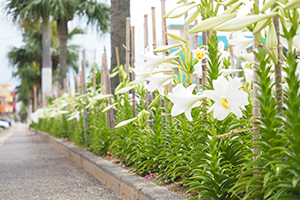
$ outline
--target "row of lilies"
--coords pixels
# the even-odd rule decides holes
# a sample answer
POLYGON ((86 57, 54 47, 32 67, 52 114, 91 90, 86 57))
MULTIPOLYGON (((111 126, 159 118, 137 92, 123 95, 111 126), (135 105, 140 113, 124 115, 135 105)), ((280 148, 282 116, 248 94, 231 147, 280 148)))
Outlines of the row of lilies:
POLYGON ((97 83, 96 91, 91 87, 86 94, 66 93, 56 99, 47 107, 36 111, 32 116, 35 127, 60 137, 65 137, 97 154, 104 155, 113 155, 121 159, 124 165, 131 166, 131 171, 155 180, 159 183, 166 182, 176 182, 186 188, 185 192, 192 194, 191 199, 300 199, 300 191, 300 66, 298 61, 300 44, 299 13, 300 4, 298 0, 271 0, 262 2, 243 0, 215 1, 211 0, 193 1, 186 3, 180 0, 177 7, 171 10, 164 18, 178 18, 187 13, 184 24, 189 25, 197 19, 201 22, 190 29, 189 34, 207 32, 207 44, 191 50, 189 43, 178 35, 167 33, 177 44, 160 46, 152 51, 148 48, 140 55, 146 60, 142 66, 135 65, 129 70, 131 74, 125 74, 125 66, 118 66, 112 76, 118 74, 121 80, 113 94, 103 94, 103 84, 97 83), (232 51, 225 50, 224 43, 218 40, 218 33, 226 30, 232 51), (164 54, 172 49, 170 56, 164 54), (134 80, 128 80, 132 73, 134 80), (244 36, 252 34, 251 38, 244 36), (109 118, 109 112, 114 114, 109 118), (83 111, 87 111, 86 118, 83 111))

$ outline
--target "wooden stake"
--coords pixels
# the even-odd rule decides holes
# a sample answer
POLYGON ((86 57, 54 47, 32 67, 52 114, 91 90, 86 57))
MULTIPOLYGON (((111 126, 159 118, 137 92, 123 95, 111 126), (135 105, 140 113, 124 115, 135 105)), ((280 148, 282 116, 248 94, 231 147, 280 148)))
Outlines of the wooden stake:
MULTIPOLYGON (((168 45, 168 41, 166 31, 167 33, 167 28, 166 19, 163 19, 162 17, 162 45, 168 45)), ((166 13, 165 12, 165 0, 161 0, 161 9, 162 15, 163 17, 166 13)), ((172 83, 169 83, 166 87, 167 93, 172 92, 172 83)), ((169 51, 168 53, 167 51, 162 54, 166 56, 170 55, 169 54, 169 51)), ((167 75, 172 75, 172 73, 170 72, 166 72, 167 75)))
POLYGON ((145 49, 149 46, 148 31, 148 16, 146 13, 144 16, 144 49, 145 49))
MULTIPOLYGON (((104 61, 104 75, 106 78, 105 77, 106 85, 106 94, 111 94, 111 85, 110 81, 108 67, 107 62, 106 49, 104 45, 104 57, 103 55, 104 61)), ((114 117, 113 109, 112 109, 108 111, 109 113, 109 117, 110 115, 109 119, 111 128, 114 130, 115 126, 114 117)), ((110 97, 109 100, 110 106, 112 103, 112 97, 110 97)))
POLYGON ((118 47, 115 47, 116 51, 117 65, 120 66, 120 62, 119 57, 118 47))
POLYGON ((34 113, 37 109, 37 88, 35 84, 33 87, 33 111, 34 113))
MULTIPOLYGON (((197 32, 195 35, 194 33, 195 44, 194 42, 195 46, 195 49, 199 48, 199 36, 197 32)), ((200 80, 198 76, 196 74, 195 82, 197 90, 199 89, 200 80)), ((194 25, 194 27, 197 26, 198 22, 198 20, 195 20, 194 25)))
POLYGON ((74 71, 73 73, 74 80, 75 86, 75 93, 78 93, 78 77, 75 73, 74 71))
POLYGON ((56 98, 54 91, 55 89, 55 84, 52 84, 52 99, 55 100, 56 98))
MULTIPOLYGON (((85 73, 85 50, 82 51, 83 56, 82 63, 82 93, 85 94, 86 94, 86 90, 85 73)), ((83 119, 84 133, 85 143, 87 143, 87 129, 88 125, 87 118, 87 111, 84 106, 83 112, 84 111, 83 119)))
POLYGON ((63 93, 67 91, 67 85, 66 78, 63 79, 64 82, 63 93))
MULTIPOLYGON (((259 105, 258 98, 257 100, 258 94, 258 85, 257 85, 259 82, 258 77, 258 73, 257 75, 256 70, 253 70, 253 75, 254 81, 253 79, 252 101, 253 109, 252 107, 253 119, 253 141, 254 147, 257 146, 254 144, 258 142, 257 138, 258 140, 259 136, 259 128, 257 127, 259 124, 258 117, 259 119, 259 108, 258 110, 259 105)), ((255 52, 257 48, 257 42, 255 34, 253 34, 253 52, 255 52)), ((257 60, 254 54, 254 69, 258 69, 259 67, 258 63, 257 65, 257 60)), ((255 154, 259 154, 259 148, 255 148, 253 148, 253 153, 255 154)), ((255 174, 252 176, 256 177, 260 175, 259 174, 255 174)), ((256 156, 253 156, 253 160, 256 160, 256 156)), ((257 0, 257 6, 259 5, 259 1, 257 0)), ((252 14, 254 15, 255 14, 252 10, 252 14)), ((257 166, 254 166, 254 168, 257 168, 257 166)))
MULTIPOLYGON (((275 84, 276 98, 276 102, 278 102, 277 109, 278 113, 282 111, 283 104, 283 100, 282 83, 282 69, 281 64, 280 64, 282 60, 281 53, 281 46, 282 46, 280 42, 280 26, 279 19, 280 18, 276 17, 272 19, 274 20, 273 21, 276 32, 278 43, 277 49, 278 51, 278 62, 275 66, 275 78, 276 86, 275 84)), ((274 4, 273 8, 277 7, 274 4)))
POLYGON ((94 56, 93 71, 93 83, 94 93, 96 93, 96 48, 94 51, 94 56))
POLYGON ((71 97, 71 86, 70 81, 71 75, 69 71, 68 76, 68 92, 70 95, 71 97))
POLYGON ((129 82, 130 80, 129 66, 130 62, 130 17, 127 17, 126 20, 126 73, 128 77, 129 82))
POLYGON ((104 52, 102 55, 102 62, 101 77, 101 94, 105 94, 105 78, 104 71, 105 69, 103 68, 105 68, 104 64, 105 66, 104 61, 104 52))
MULTIPOLYGON (((184 33, 185 39, 189 45, 189 32, 188 34, 189 28, 189 24, 188 24, 184 26, 184 33)), ((188 15, 188 13, 187 11, 184 15, 184 19, 186 19, 188 15)), ((183 3, 187 4, 187 0, 185 0, 185 2, 183 3)))
MULTIPOLYGON (((133 25, 131 28, 131 50, 132 54, 131 59, 131 64, 132 68, 135 68, 135 64, 134 66, 135 60, 135 28, 133 25)), ((132 89, 132 93, 133 107, 133 116, 137 115, 136 114, 136 106, 135 93, 135 89, 132 89)), ((132 72, 132 80, 135 80, 135 74, 136 73, 132 72)))
MULTIPOLYGON (((202 88, 203 92, 205 90, 205 86, 207 81, 206 74, 206 61, 204 58, 202 61, 202 88)), ((202 32, 202 45, 207 45, 207 32, 202 32)))
MULTIPOLYGON (((230 55, 231 69, 234 70, 235 68, 235 62, 233 49, 233 45, 229 43, 228 42, 228 46, 230 55)), ((229 37, 229 39, 232 39, 232 32, 229 37)), ((233 79, 235 76, 235 74, 232 74, 233 79)))
MULTIPOLYGON (((151 7, 152 13, 152 26, 153 40, 153 50, 156 49, 157 45, 156 40, 156 31, 155 16, 155 7, 151 7)), ((154 53, 155 56, 157 53, 154 53)))
MULTIPOLYGON (((144 48, 147 49, 145 48, 149 47, 148 31, 148 16, 146 13, 144 16, 144 48)), ((147 95, 147 100, 149 106, 152 100, 152 96, 151 92, 148 92, 147 95)), ((146 60, 145 61, 146 63, 146 60)))

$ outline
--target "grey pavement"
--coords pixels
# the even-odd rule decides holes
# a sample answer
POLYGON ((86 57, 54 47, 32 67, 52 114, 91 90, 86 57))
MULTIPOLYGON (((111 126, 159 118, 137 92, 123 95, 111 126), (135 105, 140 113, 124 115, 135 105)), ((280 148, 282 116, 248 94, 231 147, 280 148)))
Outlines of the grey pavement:
POLYGON ((87 200, 91 199, 112 200, 119 200, 115 193, 104 185, 74 162, 70 160, 62 153, 48 143, 44 142, 39 136, 31 133, 26 130, 26 125, 22 124, 14 124, 10 130, 4 132, 0 132, 0 199, 7 200, 14 199, 18 200, 29 199, 62 199, 66 200, 73 199, 87 200))

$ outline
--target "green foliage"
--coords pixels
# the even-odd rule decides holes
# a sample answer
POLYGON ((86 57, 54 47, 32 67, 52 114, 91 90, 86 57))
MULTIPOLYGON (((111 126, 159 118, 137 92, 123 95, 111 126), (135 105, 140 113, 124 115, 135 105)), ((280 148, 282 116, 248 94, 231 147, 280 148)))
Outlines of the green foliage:
POLYGON ((214 34, 212 34, 210 40, 208 40, 208 51, 209 59, 207 62, 207 83, 206 88, 209 89, 213 89, 213 84, 212 82, 218 78, 219 74, 219 69, 221 60, 220 59, 221 54, 218 54, 218 40, 216 35, 214 34))

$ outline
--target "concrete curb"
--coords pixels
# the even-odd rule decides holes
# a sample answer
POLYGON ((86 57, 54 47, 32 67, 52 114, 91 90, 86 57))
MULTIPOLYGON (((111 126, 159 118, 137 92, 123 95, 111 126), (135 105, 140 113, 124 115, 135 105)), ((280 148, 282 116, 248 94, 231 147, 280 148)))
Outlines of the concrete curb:
POLYGON ((129 174, 129 171, 118 166, 94 154, 76 146, 68 142, 62 141, 59 139, 54 137, 47 133, 40 131, 36 131, 44 140, 52 144, 58 149, 64 153, 72 160, 83 167, 87 171, 100 181, 106 185, 116 193, 120 197, 125 200, 185 200, 187 199, 175 193, 146 180, 139 176, 135 174, 129 174))

